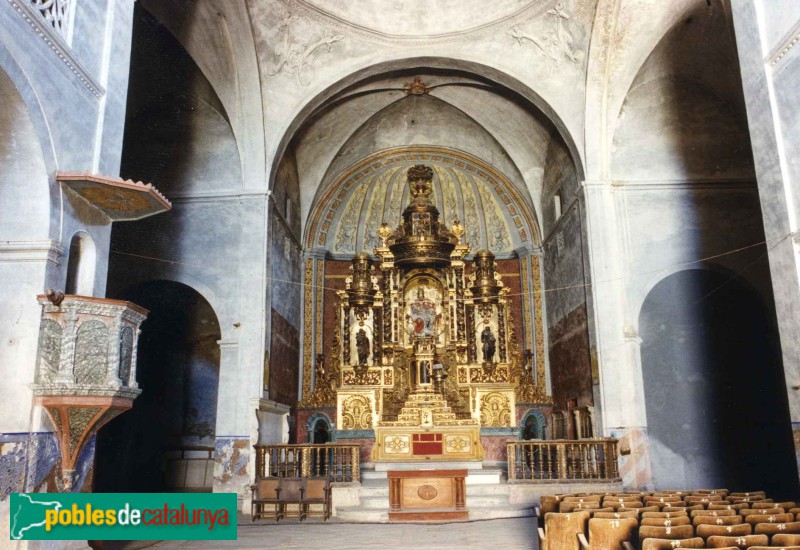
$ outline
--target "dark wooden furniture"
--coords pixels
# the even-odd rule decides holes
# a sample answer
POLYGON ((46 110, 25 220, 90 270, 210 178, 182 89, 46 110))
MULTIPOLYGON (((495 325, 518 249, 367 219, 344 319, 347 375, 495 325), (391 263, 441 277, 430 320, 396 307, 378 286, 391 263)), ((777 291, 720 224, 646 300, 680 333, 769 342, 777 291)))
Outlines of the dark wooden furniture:
POLYGON ((250 487, 253 492, 251 508, 251 520, 270 517, 278 521, 283 518, 296 517, 302 521, 308 517, 322 517, 325 522, 331 516, 331 486, 329 478, 277 477, 259 478, 256 483, 250 487))
POLYGON ((307 478, 303 501, 304 517, 322 517, 324 522, 331 516, 331 487, 330 480, 326 478, 307 478))
POLYGON ((265 518, 269 513, 277 522, 280 518, 281 513, 279 496, 280 492, 280 478, 260 478, 256 483, 251 486, 252 493, 251 514, 252 521, 265 518))
POLYGON ((440 521, 465 520, 469 518, 466 508, 466 496, 465 479, 468 474, 467 470, 400 470, 387 472, 389 480, 389 497, 390 503, 389 520, 393 522, 414 521, 440 521))

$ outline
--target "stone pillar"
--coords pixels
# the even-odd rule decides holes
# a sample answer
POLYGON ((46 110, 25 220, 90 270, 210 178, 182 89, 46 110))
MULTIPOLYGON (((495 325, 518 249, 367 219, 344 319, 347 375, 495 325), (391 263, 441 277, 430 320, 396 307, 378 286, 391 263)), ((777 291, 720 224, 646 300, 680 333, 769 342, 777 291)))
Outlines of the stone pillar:
POLYGON ((796 92, 800 78, 798 35, 800 24, 800 10, 787 4, 767 1, 732 0, 731 5, 756 173, 763 216, 783 359, 783 363, 798 466, 800 470, 800 239, 798 235, 800 208, 798 193, 800 178, 800 166, 796 161, 800 153, 800 142, 796 130, 800 121, 800 108, 796 100, 796 92))
POLYGON ((619 438, 621 451, 620 468, 625 488, 649 488, 652 483, 640 351, 641 340, 633 327, 637 325, 636 312, 630 312, 625 293, 624 280, 629 273, 624 230, 620 225, 622 208, 617 204, 622 200, 611 181, 583 182, 586 198, 587 232, 594 305, 594 319, 598 353, 597 358, 599 377, 599 402, 594 403, 600 412, 596 435, 619 438))
POLYGON ((240 503, 244 500, 249 491, 251 476, 248 470, 251 452, 250 422, 244 423, 239 404, 244 403, 242 408, 249 409, 249 398, 241 389, 239 362, 239 343, 237 339, 225 338, 218 341, 220 348, 220 372, 217 409, 214 476, 213 485, 214 492, 233 492, 238 494, 240 503))

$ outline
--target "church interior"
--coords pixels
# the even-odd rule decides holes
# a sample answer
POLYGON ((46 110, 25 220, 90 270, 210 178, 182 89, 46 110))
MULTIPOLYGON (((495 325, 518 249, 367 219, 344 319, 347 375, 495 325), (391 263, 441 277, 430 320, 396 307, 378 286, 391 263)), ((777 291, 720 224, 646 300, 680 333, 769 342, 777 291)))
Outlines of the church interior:
MULTIPOLYGON (((794 91, 800 83, 800 1, 777 0, 495 0, 489 9, 479 0, 6 0, 0 5, 0 536, 6 539, 11 492, 233 492, 246 521, 290 518, 362 523, 490 520, 564 511, 565 503, 635 494, 637 507, 695 506, 697 496, 746 509, 753 498, 788 513, 800 493, 800 220, 795 200, 800 117, 794 91), (323 496, 309 503, 288 499, 294 490, 323 496)), ((548 525, 541 548, 573 548, 552 541, 562 527, 548 525)))

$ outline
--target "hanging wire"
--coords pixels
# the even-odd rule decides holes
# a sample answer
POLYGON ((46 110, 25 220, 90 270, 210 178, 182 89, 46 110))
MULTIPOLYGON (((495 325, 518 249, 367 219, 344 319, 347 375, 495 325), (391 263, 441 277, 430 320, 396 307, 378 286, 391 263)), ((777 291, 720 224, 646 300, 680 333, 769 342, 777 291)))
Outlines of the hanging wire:
MULTIPOLYGON (((759 261, 775 247, 793 235, 789 233, 777 239, 773 245, 769 246, 769 240, 761 241, 724 252, 696 259, 677 262, 652 269, 628 274, 617 277, 609 278, 598 281, 543 289, 538 291, 530 291, 535 295, 578 289, 583 289, 593 286, 646 276, 680 267, 709 261, 766 245, 768 245, 768 249, 757 258, 748 263, 745 267, 732 275, 731 279, 737 277, 752 265, 759 261)), ((138 254, 116 250, 110 250, 113 254, 189 267, 204 268, 208 266, 204 265, 138 254)), ((295 281, 267 276, 266 280, 275 283, 294 285, 311 290, 317 289, 333 291, 344 290, 338 287, 320 286, 312 282, 295 281)), ((507 293, 503 297, 514 297, 521 296, 525 293, 507 293)))

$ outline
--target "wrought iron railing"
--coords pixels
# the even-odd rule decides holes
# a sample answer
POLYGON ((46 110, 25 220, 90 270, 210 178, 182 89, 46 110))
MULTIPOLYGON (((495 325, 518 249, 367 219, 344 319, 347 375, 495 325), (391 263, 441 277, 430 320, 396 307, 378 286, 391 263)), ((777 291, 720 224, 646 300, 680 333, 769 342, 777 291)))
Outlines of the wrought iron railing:
POLYGON ((558 480, 615 479, 619 478, 617 459, 617 439, 602 439, 534 441, 511 441, 507 443, 508 480, 558 480))
POLYGON ((255 445, 256 457, 256 477, 326 477, 333 481, 345 482, 354 481, 360 481, 360 447, 356 445, 334 444, 300 444, 290 445, 255 445))

